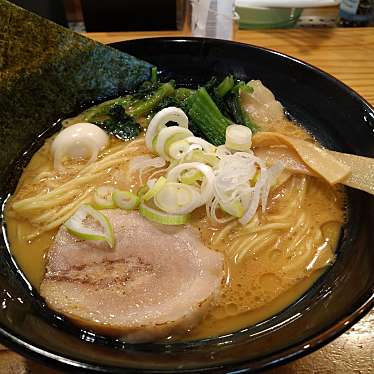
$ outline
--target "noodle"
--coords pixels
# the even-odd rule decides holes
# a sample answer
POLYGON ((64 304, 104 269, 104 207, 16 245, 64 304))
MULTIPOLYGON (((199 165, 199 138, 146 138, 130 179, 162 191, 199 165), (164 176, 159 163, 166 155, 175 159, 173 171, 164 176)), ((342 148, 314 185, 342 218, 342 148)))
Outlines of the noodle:
POLYGON ((280 222, 274 222, 276 223, 271 223, 252 229, 251 232, 259 232, 269 230, 269 231, 274 230, 284 230, 289 228, 290 227, 290 223, 280 222))
MULTIPOLYGON (((233 217, 220 212, 218 200, 213 200, 206 204, 207 215, 202 208, 193 213, 191 223, 198 230, 205 245, 224 254, 226 263, 226 278, 221 295, 216 301, 216 305, 210 313, 191 334, 191 338, 205 337, 233 331, 266 318, 284 308, 299 296, 301 291, 294 292, 293 297, 277 303, 278 309, 269 307, 274 300, 281 299, 303 280, 307 280, 303 292, 313 284, 313 273, 334 261, 333 249, 338 239, 340 226, 343 221, 343 197, 340 190, 310 176, 283 173, 270 191, 265 212, 260 209, 244 227, 233 217), (209 219, 215 212, 217 207, 219 224, 213 224, 209 219)), ((38 288, 45 271, 43 256, 52 243, 58 228, 67 221, 82 203, 90 203, 95 189, 101 186, 112 185, 119 189, 134 191, 150 179, 157 178, 167 172, 168 165, 161 167, 151 166, 133 173, 129 169, 129 162, 136 157, 150 155, 142 136, 135 140, 125 143, 112 139, 107 149, 102 152, 96 161, 90 164, 76 163, 66 163, 64 173, 56 173, 52 167, 52 160, 48 157, 51 140, 47 140, 44 146, 35 154, 36 160, 27 166, 20 180, 15 194, 7 207, 6 214, 12 248, 12 252, 34 285, 38 288)), ((302 129, 287 121, 278 121, 267 125, 269 131, 276 131, 310 141, 310 136, 302 129)))
MULTIPOLYGON (((79 205, 86 201, 95 187, 86 185, 102 178, 110 172, 112 167, 116 167, 129 161, 131 157, 125 157, 124 154, 133 154, 138 150, 138 146, 145 143, 143 139, 139 139, 129 143, 114 147, 97 161, 80 169, 78 175, 69 175, 71 179, 46 193, 43 192, 35 196, 14 201, 11 207, 18 214, 22 216, 27 217, 32 225, 40 226, 37 231, 27 236, 28 239, 32 239, 47 231, 55 229, 68 219, 72 215, 79 205)), ((51 176, 49 171, 42 171, 34 180, 51 176)), ((51 186, 50 180, 47 185, 51 186)))
POLYGON ((61 217, 56 219, 50 223, 45 226, 37 232, 37 234, 32 233, 26 237, 29 240, 33 239, 41 234, 41 233, 49 231, 54 229, 58 227, 66 221, 72 214, 76 208, 76 204, 74 204, 74 208, 70 209, 66 214, 61 217))
POLYGON ((267 232, 260 235, 259 235, 254 239, 251 238, 251 237, 244 241, 242 243, 237 249, 237 252, 234 257, 235 259, 235 263, 237 263, 242 260, 244 256, 248 254, 253 255, 254 255, 263 247, 267 245, 271 242, 276 240, 276 236, 272 233, 271 232, 267 232), (255 246, 258 245, 257 247, 255 246), (253 248, 256 247, 255 249, 253 248))
POLYGON ((234 227, 238 225, 239 224, 235 221, 228 223, 219 233, 213 240, 211 244, 216 245, 222 241, 226 239, 230 232, 234 227))
MULTIPOLYGON (((261 223, 258 212, 255 216, 247 225, 241 228, 234 234, 232 244, 227 248, 226 252, 231 258, 235 258, 235 263, 239 263, 248 255, 253 255, 259 252, 264 248, 275 242, 280 237, 282 237, 282 232, 286 232, 288 236, 301 228, 306 226, 305 218, 305 214, 300 208, 305 197, 308 185, 306 176, 301 177, 293 176, 290 180, 286 196, 284 196, 282 204, 282 214, 267 214, 265 222, 261 223), (253 248, 257 246, 255 250, 253 248)), ((300 239, 306 234, 305 230, 301 230, 296 238, 290 244, 286 252, 297 246, 300 239)), ((229 232, 234 226, 226 226, 221 230, 225 238, 229 232)))

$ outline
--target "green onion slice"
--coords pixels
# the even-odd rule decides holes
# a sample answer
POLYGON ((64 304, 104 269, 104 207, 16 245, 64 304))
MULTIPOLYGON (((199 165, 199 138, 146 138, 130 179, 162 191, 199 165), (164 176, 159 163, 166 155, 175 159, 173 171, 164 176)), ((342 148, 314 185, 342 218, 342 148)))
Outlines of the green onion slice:
POLYGON ((129 210, 134 209, 139 205, 140 201, 139 197, 131 192, 127 191, 115 190, 113 193, 113 201, 116 206, 121 209, 129 210))
POLYGON ((165 225, 179 225, 186 224, 190 218, 190 214, 171 214, 160 211, 149 206, 142 202, 139 207, 139 213, 144 217, 154 222, 159 223, 165 225))
POLYGON ((112 198, 112 195, 115 190, 115 188, 111 186, 101 186, 96 189, 94 193, 94 206, 98 209, 108 209, 115 208, 115 205, 112 198))
POLYGON ((142 199, 145 201, 147 201, 151 199, 162 189, 166 182, 166 178, 163 176, 161 176, 156 182, 148 191, 143 194, 142 199))
POLYGON ((184 162, 198 162, 209 165, 209 166, 214 167, 219 163, 219 159, 215 153, 207 153, 201 150, 197 149, 188 153, 184 159, 184 162))
POLYGON ((190 148, 190 144, 184 139, 180 140, 178 140, 173 142, 168 148, 168 153, 170 157, 174 160, 180 160, 189 152, 190 148))
POLYGON ((170 154, 170 149, 173 143, 177 141, 182 140, 193 135, 191 131, 186 128, 178 126, 173 126, 164 128, 159 132, 156 143, 155 147, 155 151, 162 157, 167 160, 173 159, 170 154))
POLYGON ((199 137, 192 136, 185 139, 189 144, 197 145, 201 147, 201 150, 207 153, 213 153, 216 151, 216 147, 214 145, 199 137))
POLYGON ((166 128, 166 124, 169 122, 174 122, 178 123, 178 126, 184 128, 188 129, 188 118, 184 112, 180 108, 172 107, 168 107, 163 109, 157 113, 155 115, 150 122, 146 132, 145 138, 145 142, 148 149, 152 151, 154 150, 152 143, 154 139, 161 130, 166 128))
POLYGON ((194 169, 189 169, 182 173, 181 174, 179 178, 179 179, 182 183, 190 185, 194 185, 196 182, 200 182, 203 180, 204 176, 205 175, 198 170, 194 169))
POLYGON ((90 204, 82 204, 79 208, 64 224, 64 227, 73 235, 81 239, 95 241, 106 241, 110 247, 113 248, 115 243, 114 233, 113 228, 107 216, 95 209, 90 204))
POLYGON ((149 189, 147 185, 144 185, 140 187, 137 192, 137 196, 138 196, 140 200, 143 200, 144 196, 149 189))
POLYGON ((225 143, 226 147, 232 150, 239 151, 249 152, 251 147, 252 139, 252 131, 248 127, 241 125, 231 125, 226 128, 226 141, 225 143))
POLYGON ((193 186, 181 183, 173 182, 167 182, 154 197, 154 202, 157 207, 163 211, 173 214, 186 214, 190 213, 197 207, 201 205, 201 197, 199 192, 197 188, 193 186))
POLYGON ((170 170, 167 175, 167 182, 181 182, 181 176, 187 171, 191 170, 195 170, 200 172, 204 175, 202 182, 200 186, 200 202, 194 207, 196 208, 207 203, 212 197, 214 193, 214 182, 215 176, 212 168, 204 163, 198 162, 192 162, 188 163, 184 163, 177 166, 170 170))

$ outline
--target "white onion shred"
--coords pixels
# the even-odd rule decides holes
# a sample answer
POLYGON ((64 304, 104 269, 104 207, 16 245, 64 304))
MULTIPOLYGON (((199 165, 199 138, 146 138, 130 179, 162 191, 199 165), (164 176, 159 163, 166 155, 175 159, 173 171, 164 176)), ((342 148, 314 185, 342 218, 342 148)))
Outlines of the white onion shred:
MULTIPOLYGON (((165 165, 165 157, 170 163, 166 177, 166 183, 162 190, 154 197, 154 202, 163 212, 178 214, 188 214, 198 207, 205 205, 208 218, 217 223, 225 223, 237 218, 241 224, 245 225, 253 218, 260 206, 264 213, 266 209, 270 190, 285 167, 279 161, 269 168, 262 159, 256 157, 251 149, 251 131, 244 126, 236 125, 229 126, 226 136, 226 144, 216 147, 205 140, 194 136, 188 136, 188 121, 186 121, 182 111, 175 108, 167 108, 155 115, 158 131, 158 143, 162 144, 161 148, 156 146, 154 150, 162 157, 139 156, 131 162, 130 169, 143 169, 151 167, 161 167, 165 165), (183 183, 183 175, 191 172, 199 172, 202 176, 198 179, 183 183), (179 118, 179 126, 171 126, 164 129, 166 119, 170 119, 172 115, 179 118), (173 136, 167 136, 168 145, 161 136, 167 133, 173 136)), ((154 185, 155 180, 148 180, 148 189, 154 185)))
POLYGON ((217 157, 221 159, 222 158, 224 157, 232 154, 230 150, 224 145, 221 145, 217 147, 216 153, 217 157))
POLYGON ((150 155, 143 155, 145 156, 140 156, 136 157, 130 161, 129 165, 129 169, 130 173, 131 173, 138 170, 142 171, 142 170, 153 167, 154 168, 160 168, 164 166, 165 166, 166 162, 163 158, 159 157, 152 158, 150 155))
POLYGON ((284 165, 279 161, 278 161, 270 167, 267 171, 267 179, 263 188, 261 199, 262 198, 261 204, 263 213, 265 210, 267 205, 267 201, 271 186, 276 183, 277 178, 278 178, 284 169, 284 165))
POLYGON ((216 176, 214 186, 215 195, 221 207, 225 210, 236 202, 242 206, 244 212, 239 221, 244 224, 252 218, 256 211, 259 203, 259 198, 263 183, 263 172, 265 172, 262 161, 256 157, 248 153, 242 152, 237 152, 231 155, 224 156, 221 159, 215 172, 216 176), (255 176, 259 166, 261 171, 260 177, 253 188, 249 183, 255 176))

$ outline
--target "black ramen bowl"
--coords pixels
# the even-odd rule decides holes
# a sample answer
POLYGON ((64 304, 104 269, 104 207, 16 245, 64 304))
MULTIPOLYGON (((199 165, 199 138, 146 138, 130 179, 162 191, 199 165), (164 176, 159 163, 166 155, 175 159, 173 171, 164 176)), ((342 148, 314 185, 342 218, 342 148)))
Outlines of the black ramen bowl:
MULTIPOLYGON (((0 257, 2 264, 7 264, 8 271, 3 270, 0 276, 1 303, 0 320, 0 340, 11 348, 31 358, 62 369, 82 371, 123 373, 126 369, 132 372, 201 371, 212 369, 223 372, 232 371, 254 371, 281 364, 315 350, 341 334, 361 318, 374 305, 374 252, 372 247, 374 242, 374 197, 362 192, 348 189, 348 220, 339 243, 336 262, 302 297, 280 313, 262 322, 225 336, 185 343, 129 344, 79 329, 61 317, 49 311, 34 289, 30 288, 16 264, 10 255, 4 226, 2 235, 0 257)), ((259 79, 273 92, 293 118, 314 134, 323 145, 331 149, 374 158, 374 110, 358 95, 346 86, 329 75, 303 62, 270 50, 232 42, 204 39, 183 39, 159 38, 116 43, 113 47, 155 64, 165 79, 173 78, 179 83, 195 85, 206 82, 213 74, 220 76, 232 72, 244 80, 259 79)), ((1 170, 1 188, 3 194, 11 192, 1 170)), ((25 150, 31 144, 21 144, 25 150)))

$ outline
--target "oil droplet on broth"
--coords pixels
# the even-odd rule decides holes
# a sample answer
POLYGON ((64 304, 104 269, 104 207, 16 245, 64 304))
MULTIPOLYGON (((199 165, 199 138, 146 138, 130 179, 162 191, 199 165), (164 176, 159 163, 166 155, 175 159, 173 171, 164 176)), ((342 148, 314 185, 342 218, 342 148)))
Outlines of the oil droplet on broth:
POLYGON ((281 287, 281 279, 274 274, 272 273, 266 273, 262 275, 261 275, 259 279, 259 282, 262 288, 265 292, 273 292, 275 288, 276 289, 280 287, 281 287))
POLYGON ((235 303, 229 303, 228 305, 227 303, 225 310, 226 308, 226 313, 229 315, 236 315, 238 313, 239 309, 237 304, 235 303))
POLYGON ((224 307, 222 306, 218 306, 212 310, 207 317, 209 320, 209 317, 212 317, 216 319, 221 319, 225 317, 226 315, 226 311, 224 307))

